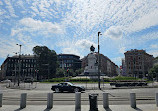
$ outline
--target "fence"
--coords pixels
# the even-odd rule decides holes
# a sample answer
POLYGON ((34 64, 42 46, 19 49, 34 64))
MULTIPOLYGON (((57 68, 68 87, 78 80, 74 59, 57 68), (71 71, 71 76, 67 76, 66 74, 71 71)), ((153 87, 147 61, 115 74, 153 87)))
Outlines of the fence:
POLYGON ((9 82, 10 83, 6 83, 6 87, 14 89, 19 89, 17 88, 22 89, 35 89, 37 86, 37 82, 31 83, 27 83, 21 82, 19 85, 19 87, 17 83, 9 82))
MULTIPOLYGON (((75 93, 75 111, 81 111, 81 94, 82 93, 79 92, 75 93)), ((26 107, 27 105, 27 93, 23 93, 21 94, 20 103, 20 109, 22 109, 26 107)), ((53 93, 48 93, 47 96, 47 109, 52 109, 53 107, 53 93)), ((136 108, 137 107, 136 98, 136 94, 134 93, 130 93, 130 98, 129 96, 130 101, 130 105, 132 108, 136 108)), ((103 108, 108 109, 109 107, 109 100, 108 95, 110 94, 106 93, 103 93, 103 108)), ((0 93, 0 107, 3 107, 3 93, 0 93)), ((157 108, 158 106, 158 93, 155 94, 155 100, 157 108)))

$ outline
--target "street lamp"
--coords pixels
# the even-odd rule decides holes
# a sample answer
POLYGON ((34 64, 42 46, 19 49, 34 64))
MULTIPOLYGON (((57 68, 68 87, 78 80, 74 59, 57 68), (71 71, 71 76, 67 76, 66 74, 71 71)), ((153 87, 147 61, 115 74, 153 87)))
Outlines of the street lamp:
POLYGON ((100 84, 100 64, 99 51, 100 50, 99 43, 99 35, 102 35, 101 32, 98 32, 98 87, 101 91, 100 84))
MULTIPOLYGON (((16 74, 17 72, 16 68, 17 70, 17 60, 15 63, 14 76, 14 86, 16 81, 17 75, 18 74, 16 74)), ((16 56, 17 58, 17 54, 20 52, 13 52, 16 56)))
POLYGON ((15 44, 18 45, 20 47, 19 56, 19 68, 18 81, 18 87, 20 83, 20 78, 21 66, 21 62, 20 58, 21 54, 21 46, 23 45, 19 44, 15 44))

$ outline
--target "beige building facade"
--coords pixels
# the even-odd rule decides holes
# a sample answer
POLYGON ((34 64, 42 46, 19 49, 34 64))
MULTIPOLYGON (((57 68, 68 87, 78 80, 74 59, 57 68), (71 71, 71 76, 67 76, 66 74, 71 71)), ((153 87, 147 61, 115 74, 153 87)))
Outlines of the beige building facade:
POLYGON ((145 52, 147 51, 143 50, 131 49, 131 50, 124 53, 125 55, 126 72, 127 75, 132 77, 141 78, 147 77, 149 69, 152 68, 153 64, 153 55, 151 55, 145 52))

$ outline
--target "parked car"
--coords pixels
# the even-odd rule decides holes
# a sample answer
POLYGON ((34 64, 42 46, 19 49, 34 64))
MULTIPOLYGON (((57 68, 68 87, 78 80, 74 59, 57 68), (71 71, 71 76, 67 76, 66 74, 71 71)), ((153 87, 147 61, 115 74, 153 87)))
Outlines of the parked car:
POLYGON ((51 89, 52 90, 56 92, 61 92, 65 91, 72 92, 80 92, 85 91, 85 88, 83 86, 75 85, 69 82, 63 82, 56 85, 53 85, 51 89))
POLYGON ((0 82, 2 83, 10 83, 12 81, 7 79, 2 81, 0 82))

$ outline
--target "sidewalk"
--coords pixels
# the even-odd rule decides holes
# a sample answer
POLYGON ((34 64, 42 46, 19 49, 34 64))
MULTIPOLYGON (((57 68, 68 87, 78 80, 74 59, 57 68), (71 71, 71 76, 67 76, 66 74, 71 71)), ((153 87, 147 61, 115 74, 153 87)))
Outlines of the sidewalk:
MULTIPOLYGON (((19 105, 3 105, 0 109, 0 111, 66 111, 64 110, 69 111, 75 111, 75 105, 64 105, 66 106, 60 105, 56 105, 52 107, 54 108, 50 109, 46 109, 46 105, 29 105, 25 107, 27 108, 21 109, 20 110, 19 105)), ((112 105, 108 106, 111 108, 107 109, 104 109, 102 105, 99 105, 98 107, 99 111, 158 111, 158 106, 157 108, 155 104, 141 104, 136 106, 138 107, 135 109, 131 108, 130 105, 112 105)), ((89 105, 82 105, 81 111, 89 111, 89 105)))

